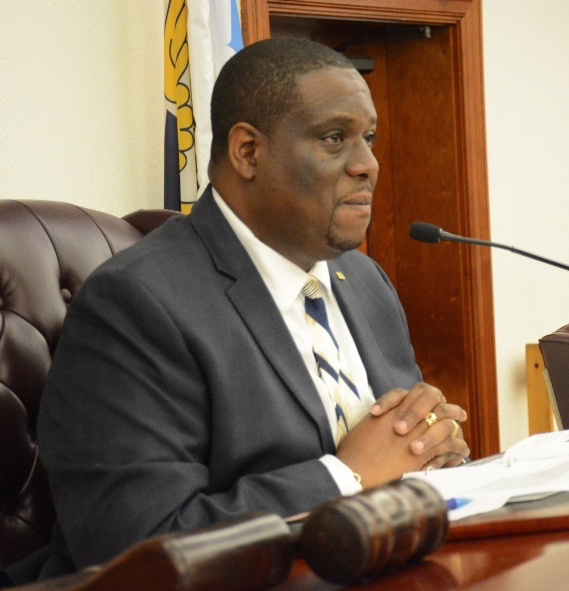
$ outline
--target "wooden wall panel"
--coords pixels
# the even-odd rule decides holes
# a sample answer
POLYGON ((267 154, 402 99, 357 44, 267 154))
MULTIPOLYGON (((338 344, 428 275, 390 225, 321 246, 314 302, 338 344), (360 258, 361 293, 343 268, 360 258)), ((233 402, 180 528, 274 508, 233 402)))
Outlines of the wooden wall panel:
MULTIPOLYGON (((463 406, 472 417, 467 370, 469 355, 465 335, 469 328, 463 320, 467 313, 463 291, 460 247, 450 243, 427 245, 409 239, 409 227, 414 220, 431 222, 451 231, 456 231, 460 214, 460 189, 455 118, 453 54, 449 49, 449 26, 433 30, 431 38, 390 44, 388 57, 391 135, 391 164, 393 171, 393 194, 397 274, 396 285, 406 311, 419 364, 427 381, 439 387, 449 399, 463 406)), ((468 440, 473 439, 469 422, 464 427, 468 440)))

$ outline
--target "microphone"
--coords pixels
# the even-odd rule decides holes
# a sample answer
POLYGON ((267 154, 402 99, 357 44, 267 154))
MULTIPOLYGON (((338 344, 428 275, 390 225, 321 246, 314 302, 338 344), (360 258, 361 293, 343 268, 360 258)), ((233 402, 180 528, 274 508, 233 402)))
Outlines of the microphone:
POLYGON ((564 269, 569 271, 569 266, 559 262, 509 246, 495 242, 464 237, 446 232, 439 227, 429 223, 419 222, 413 222, 410 228, 410 237, 421 242, 432 243, 436 243, 443 240, 488 246, 504 249, 520 255, 564 269))

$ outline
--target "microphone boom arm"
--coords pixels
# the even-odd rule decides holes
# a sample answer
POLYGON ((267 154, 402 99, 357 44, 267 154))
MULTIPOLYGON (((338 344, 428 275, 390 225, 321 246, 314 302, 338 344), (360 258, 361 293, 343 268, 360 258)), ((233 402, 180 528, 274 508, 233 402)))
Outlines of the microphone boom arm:
POLYGON ((561 268, 565 270, 569 270, 569 265, 564 264, 514 247, 503 244, 490 241, 481 240, 459 236, 445 231, 441 229, 440 232, 440 240, 444 240, 456 242, 461 242, 470 244, 474 244, 486 246, 490 246, 506 250, 545 263, 561 268))

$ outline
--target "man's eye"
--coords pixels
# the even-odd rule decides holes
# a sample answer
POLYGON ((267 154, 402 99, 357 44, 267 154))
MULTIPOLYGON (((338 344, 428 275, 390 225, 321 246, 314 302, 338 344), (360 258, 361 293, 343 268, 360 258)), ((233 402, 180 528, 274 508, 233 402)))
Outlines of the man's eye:
POLYGON ((365 136, 365 139, 367 143, 370 147, 374 145, 376 137, 376 136, 375 132, 371 132, 365 136))
POLYGON ((329 142, 335 144, 337 144, 343 141, 343 134, 338 132, 339 133, 334 133, 327 136, 324 139, 329 142))

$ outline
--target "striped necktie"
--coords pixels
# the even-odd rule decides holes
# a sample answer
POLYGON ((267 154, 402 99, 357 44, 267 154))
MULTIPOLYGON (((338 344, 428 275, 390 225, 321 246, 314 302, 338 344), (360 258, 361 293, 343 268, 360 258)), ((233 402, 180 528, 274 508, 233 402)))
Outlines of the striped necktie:
POLYGON ((313 349, 320 377, 327 386, 330 396, 335 405, 338 427, 337 443, 341 440, 353 425, 353 411, 360 405, 360 397, 340 350, 338 343, 329 324, 325 302, 321 295, 320 285, 316 277, 310 276, 302 289, 302 293, 305 297, 305 307, 306 319, 313 338, 313 349))

